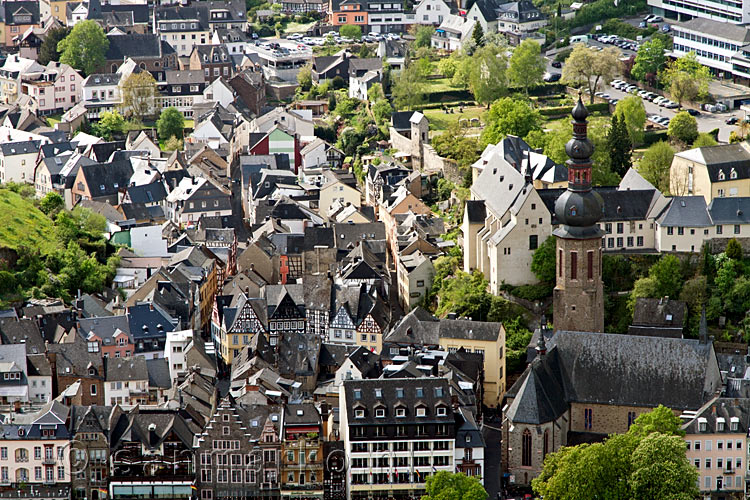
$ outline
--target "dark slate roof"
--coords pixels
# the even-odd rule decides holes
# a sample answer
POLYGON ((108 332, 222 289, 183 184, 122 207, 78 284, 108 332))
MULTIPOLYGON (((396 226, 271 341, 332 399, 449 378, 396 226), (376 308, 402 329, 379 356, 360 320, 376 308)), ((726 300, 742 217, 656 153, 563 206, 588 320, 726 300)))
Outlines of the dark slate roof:
MULTIPOLYGON (((598 186, 593 188, 595 192, 599 193, 604 201, 603 214, 599 221, 601 223, 612 221, 645 220, 652 206, 653 200, 658 191, 654 190, 620 190, 616 187, 606 186, 608 187, 598 186)), ((537 191, 545 205, 552 215, 552 224, 557 224, 554 206, 557 199, 566 189, 544 189, 537 191)))
POLYGON ((107 36, 110 44, 105 57, 107 61, 122 61, 129 57, 134 59, 157 58, 161 58, 165 56, 174 54, 176 52, 169 43, 160 40, 159 35, 155 34, 137 34, 114 35, 107 36))
POLYGON ((289 404, 284 406, 283 413, 283 424, 285 427, 291 425, 320 425, 321 421, 321 416, 314 404, 308 403, 304 403, 300 404, 289 404))
POLYGON ((342 387, 347 407, 347 424, 351 426, 368 425, 394 425, 405 422, 417 422, 427 424, 455 424, 454 416, 451 410, 451 398, 447 379, 440 378, 390 378, 382 379, 345 380, 342 387), (416 413, 415 409, 420 402, 427 408, 425 417, 415 418, 416 413), (403 406, 406 411, 406 416, 402 418, 396 418, 395 409, 399 406, 403 406), (365 410, 363 418, 356 418, 355 410, 359 404, 365 410), (375 410, 379 405, 385 409, 385 417, 375 417, 375 410), (446 415, 438 416, 435 409, 439 406, 447 407, 446 415), (403 390, 403 397, 399 397, 399 390, 403 390), (375 394, 380 389, 380 398, 375 394))
POLYGON ((41 143, 40 141, 20 141, 18 142, 0 143, 0 150, 3 156, 12 156, 16 155, 34 153, 39 151, 41 143))
POLYGON ((381 222, 374 222, 370 223, 336 223, 332 225, 334 233, 336 247, 340 250, 344 250, 348 252, 356 246, 358 242, 370 240, 385 240, 385 225, 381 222))
POLYGON ((745 224, 750 223, 750 197, 723 197, 719 198, 714 198, 708 206, 708 211, 714 224, 745 224))
POLYGON ((411 130, 411 125, 410 120, 415 111, 398 111, 391 114, 391 123, 393 127, 397 130, 411 130))
POLYGON ((103 142, 91 145, 93 159, 101 163, 109 161, 114 152, 126 149, 126 141, 122 140, 123 141, 115 141, 103 142))
POLYGON ((314 226, 307 226, 304 231, 304 249, 307 251, 311 251, 318 247, 333 248, 335 247, 334 242, 333 229, 324 227, 314 226))
POLYGON ((696 340, 581 332, 559 331, 550 340, 547 354, 536 358, 506 395, 514 398, 506 414, 512 422, 537 424, 554 420, 565 412, 569 403, 614 405, 640 407, 655 407, 661 404, 676 410, 699 408, 718 393, 723 385, 713 344, 703 344, 696 340))
POLYGON ((149 387, 157 387, 167 389, 171 388, 172 384, 169 370, 169 366, 167 358, 157 358, 155 359, 148 359, 146 362, 148 373, 148 377, 149 387))
POLYGON ((377 354, 372 352, 367 348, 363 346, 360 346, 349 355, 349 359, 353 364, 362 374, 362 378, 377 378, 380 374, 380 356, 377 354))
POLYGON ((746 399, 722 398, 718 398, 710 404, 706 405, 696 412, 693 418, 684 423, 682 430, 689 434, 742 434, 746 435, 750 429, 750 400, 746 399), (718 419, 724 419, 723 430, 719 430, 718 419), (700 428, 700 423, 706 423, 706 428, 703 432, 700 428), (732 430, 732 423, 734 420, 737 424, 737 430, 732 430))
POLYGON ((68 142, 64 142, 60 143, 54 143, 46 144, 41 146, 41 153, 43 158, 51 158, 69 151, 74 151, 75 149, 72 143, 68 142))
POLYGON ((715 182, 719 181, 719 175, 722 171, 726 181, 732 180, 730 175, 733 168, 736 172, 738 179, 745 179, 750 178, 750 152, 739 143, 729 144, 705 147, 678 153, 679 156, 687 158, 706 165, 708 174, 711 182, 715 182))
POLYGON ((339 368, 348 357, 349 353, 358 348, 358 346, 349 346, 341 344, 324 344, 321 345, 319 361, 321 367, 325 366, 339 368))
POLYGON ((4 18, 5 24, 9 25, 22 24, 20 25, 33 24, 39 24, 40 20, 40 2, 37 0, 33 1, 20 1, 4 2, 4 18), (27 16, 30 15, 30 22, 21 16, 27 16))
POLYGON ((502 329, 502 323, 496 322, 485 322, 457 319, 440 319, 439 338, 462 339, 484 341, 496 341, 502 329))
POLYGON ((657 219, 661 226, 696 227, 708 227, 713 225, 708 213, 705 198, 702 196, 684 196, 680 197, 673 197, 657 219))
POLYGON ((150 184, 135 186, 131 186, 127 188, 128 195, 131 203, 157 203, 166 199, 167 193, 164 185, 162 181, 157 181, 150 184))
POLYGON ((633 325, 643 326, 674 327, 682 328, 685 323, 687 310, 687 306, 686 302, 672 299, 641 298, 637 298, 634 310, 633 325))
POLYGON ((386 335, 383 340, 385 342, 426 346, 439 344, 439 334, 440 324, 438 319, 421 307, 418 306, 413 309, 396 324, 386 335))
POLYGON ((466 200, 466 211, 468 218, 469 222, 474 223, 484 223, 486 216, 486 209, 485 204, 483 200, 466 200))
POLYGON ((130 161, 117 161, 119 162, 92 164, 94 165, 83 165, 80 167, 88 185, 93 198, 115 195, 118 193, 119 189, 127 186, 133 173, 132 167, 130 161))
POLYGON ((490 22, 496 20, 497 16, 496 10, 505 2, 502 0, 477 0, 476 4, 481 13, 485 20, 490 22))
POLYGON ((106 374, 106 381, 119 381, 144 380, 148 378, 148 370, 145 357, 138 356, 127 358, 108 358, 105 360, 106 374))

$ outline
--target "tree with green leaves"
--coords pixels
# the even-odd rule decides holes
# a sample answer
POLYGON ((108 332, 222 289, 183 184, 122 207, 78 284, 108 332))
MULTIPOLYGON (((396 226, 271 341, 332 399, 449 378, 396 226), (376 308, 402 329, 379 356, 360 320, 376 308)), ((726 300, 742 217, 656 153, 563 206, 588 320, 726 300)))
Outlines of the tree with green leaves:
POLYGON ((739 242, 734 238, 733 238, 728 241, 725 253, 728 258, 735 260, 742 260, 743 256, 743 251, 741 246, 739 242))
POLYGON ((313 83, 312 78, 312 67, 310 63, 301 68, 297 75, 297 83, 298 81, 300 91, 305 92, 309 91, 312 87, 313 83))
POLYGON ((630 308, 633 309, 637 298, 649 298, 678 297, 683 285, 680 260, 675 256, 671 255, 665 255, 649 269, 648 276, 638 279, 635 283, 630 298, 630 308))
POLYGON ((418 25, 414 34, 415 38, 414 43, 415 48, 427 47, 428 49, 431 45, 431 39, 433 34, 435 30, 432 26, 422 25, 418 25))
POLYGON ((653 38, 645 42, 639 47, 634 63, 630 73, 632 77, 639 81, 646 82, 652 85, 655 83, 658 73, 664 68, 666 61, 666 43, 661 39, 657 38, 653 38))
POLYGON ((380 98, 372 104, 372 111, 375 121, 378 126, 383 126, 387 124, 390 120, 391 116, 393 112, 393 108, 388 100, 384 98, 380 98))
POLYGON ((92 132, 96 135, 108 141, 112 141, 115 137, 120 136, 124 133, 126 124, 124 118, 116 109, 110 112, 106 111, 101 113, 99 121, 92 126, 92 132))
POLYGON ((431 75, 433 67, 431 60, 427 57, 423 57, 416 60, 415 64, 420 75, 425 78, 431 75))
POLYGON ((508 97, 504 97, 493 102, 486 116, 486 125, 481 137, 484 144, 495 144, 507 135, 514 135, 523 138, 533 130, 541 130, 541 114, 526 101, 508 97))
POLYGON ((676 114, 671 120, 668 127, 667 134, 671 139, 680 141, 685 144, 691 144, 698 138, 698 127, 696 118, 684 111, 683 111, 676 114))
POLYGON ((661 73, 660 79, 668 89, 671 95, 672 99, 676 100, 680 107, 684 101, 692 102, 707 95, 708 91, 708 86, 712 78, 709 68, 699 63, 694 52, 690 52, 669 64, 661 73))
POLYGON ((392 99, 397 110, 413 110, 424 101, 426 85, 424 75, 422 75, 416 63, 412 62, 395 77, 395 81, 392 87, 392 99))
POLYGON ((64 200, 61 195, 56 192, 52 191, 46 194, 41 200, 39 204, 39 209, 49 217, 54 219, 57 213, 64 208, 64 200))
POLYGON ((109 41, 100 25, 92 20, 86 20, 77 23, 69 34, 58 43, 57 49, 60 54, 60 62, 67 64, 89 75, 99 70, 105 64, 105 55, 109 45, 109 41))
POLYGON ((153 113, 155 106, 155 98, 158 93, 156 81, 149 71, 141 71, 139 72, 130 74, 121 85, 121 93, 122 99, 121 108, 125 116, 137 122, 142 122, 143 119, 153 113))
POLYGON ((644 129, 646 121, 646 111, 641 97, 634 96, 628 96, 622 99, 617 103, 615 113, 625 125, 627 130, 627 134, 630 140, 631 146, 635 146, 642 143, 644 139, 644 129))
POLYGON ((697 497, 698 491, 696 484, 698 473, 685 456, 686 447, 680 428, 680 422, 668 408, 661 406, 651 412, 640 415, 626 434, 613 434, 602 443, 564 447, 546 457, 541 475, 532 481, 534 492, 548 500, 577 500, 583 498, 617 499, 640 498, 657 498, 687 500, 697 497))
POLYGON ((58 51, 58 43, 70 33, 70 28, 66 27, 58 27, 49 30, 42 44, 39 49, 39 53, 37 62, 42 65, 46 65, 51 61, 59 61, 60 55, 58 51))
POLYGON ((546 67, 545 61, 541 54, 541 46, 535 41, 531 39, 526 39, 514 49, 510 58, 508 70, 510 80, 512 84, 522 88, 527 96, 530 88, 541 84, 546 67))
POLYGON ((474 476, 467 476, 462 473, 453 473, 445 471, 440 471, 427 477, 425 487, 426 495, 422 496, 422 500, 452 500, 456 499, 465 500, 485 500, 487 497, 487 493, 478 478, 474 476))
POLYGON ((697 137, 693 143, 691 147, 694 148, 708 147, 718 145, 716 138, 712 134, 703 132, 705 133, 699 133, 697 137))
POLYGON ((167 151, 179 151, 183 149, 184 141, 181 139, 173 135, 167 139, 164 143, 163 149, 167 151))
POLYGON ((472 33, 472 38, 477 47, 481 47, 484 43, 484 32, 480 22, 476 22, 474 29, 472 33))
POLYGON ((531 270, 535 275, 539 281, 551 283, 555 282, 556 270, 556 238, 550 235, 534 252, 532 256, 531 266, 531 270))
POLYGON ((360 40, 362 36, 362 31, 360 25, 344 25, 340 27, 339 32, 341 37, 348 38, 355 40, 360 40))
POLYGON ((159 118, 156 123, 158 135, 160 139, 165 140, 174 137, 181 139, 183 135, 184 127, 184 117, 182 113, 174 107, 169 107, 162 111, 159 118))
POLYGON ((469 74, 469 87, 477 102, 488 106, 492 102, 504 95, 507 90, 507 71, 508 63, 505 48, 497 45, 488 45, 477 49, 471 58, 469 74))
POLYGON ((668 193, 670 186, 670 168, 675 152, 671 145, 665 141, 661 141, 651 145, 644 153, 638 164, 637 169, 641 176, 659 190, 664 193, 668 193))
POLYGON ((377 102, 378 100, 385 99, 385 94, 381 83, 375 83, 367 90, 367 97, 370 102, 377 102))
POLYGON ((615 113, 612 118, 610 127, 607 136, 607 148, 609 152, 610 162, 610 168, 620 176, 624 176, 625 174, 632 165, 631 152, 631 141, 629 137, 624 118, 615 113))
POLYGON ((594 103, 594 95, 600 83, 610 81, 620 70, 619 51, 612 47, 608 47, 600 51, 596 51, 584 44, 576 44, 572 51, 566 60, 563 68, 562 79, 570 84, 588 87, 590 103, 594 103))

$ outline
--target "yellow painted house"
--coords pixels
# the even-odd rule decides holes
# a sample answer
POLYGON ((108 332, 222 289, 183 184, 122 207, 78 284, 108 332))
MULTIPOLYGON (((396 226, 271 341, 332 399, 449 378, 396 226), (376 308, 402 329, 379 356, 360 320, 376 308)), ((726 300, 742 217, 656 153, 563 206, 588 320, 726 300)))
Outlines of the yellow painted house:
POLYGON ((674 196, 703 196, 708 204, 715 198, 728 197, 750 197, 750 144, 744 141, 739 143, 697 148, 688 150, 675 154, 670 169, 670 193, 674 196))
POLYGON ((483 401, 486 406, 493 408, 498 406, 506 390, 506 332, 502 323, 474 321, 469 319, 438 319, 422 308, 418 306, 401 319, 388 333, 383 340, 383 350, 381 354, 385 360, 400 355, 402 348, 413 347, 441 348, 449 352, 455 352, 462 348, 467 352, 483 355, 483 401))

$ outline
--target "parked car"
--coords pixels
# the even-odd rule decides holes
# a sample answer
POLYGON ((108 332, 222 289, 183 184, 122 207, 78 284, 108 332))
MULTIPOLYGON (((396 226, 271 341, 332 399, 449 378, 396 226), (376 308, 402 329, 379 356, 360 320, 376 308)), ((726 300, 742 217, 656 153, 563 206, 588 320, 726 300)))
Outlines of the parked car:
POLYGON ((655 23, 660 23, 664 21, 664 19, 660 16, 656 15, 651 18, 650 22, 655 23))
POLYGON ((638 27, 642 29, 646 28, 647 26, 647 22, 645 21, 641 21, 638 27))
POLYGON ((548 83, 560 81, 561 77, 561 73, 549 73, 544 76, 543 80, 548 83))
POLYGON ((678 104, 670 100, 665 106, 668 109, 674 109, 678 107, 678 104))
POLYGON ((728 125, 733 125, 737 123, 738 122, 738 118, 733 116, 726 119, 725 122, 728 125))
POLYGON ((670 25, 665 23, 665 24, 662 25, 661 30, 663 33, 667 33, 667 32, 671 31, 671 27, 670 25))
POLYGON ((609 104, 613 106, 616 106, 619 101, 619 99, 614 98, 609 100, 609 104))
POLYGON ((551 64, 552 67, 556 68, 560 68, 562 67, 562 63, 559 61, 553 61, 551 64))
POLYGON ((303 38, 304 37, 300 34, 298 33, 295 33, 288 35, 286 38, 290 40, 298 40, 303 38))
POLYGON ((698 116, 701 114, 698 110, 692 109, 687 109, 686 111, 692 116, 698 116))

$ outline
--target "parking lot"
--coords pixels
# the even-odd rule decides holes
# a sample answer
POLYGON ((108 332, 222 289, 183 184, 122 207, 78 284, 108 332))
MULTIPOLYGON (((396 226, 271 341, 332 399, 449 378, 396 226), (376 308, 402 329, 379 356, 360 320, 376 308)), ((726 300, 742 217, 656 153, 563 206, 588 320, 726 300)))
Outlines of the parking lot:
MULTIPOLYGON (((308 46, 308 47, 325 45, 328 40, 328 37, 332 37, 333 42, 338 45, 345 44, 350 44, 356 41, 350 38, 340 36, 338 32, 332 31, 321 37, 308 37, 298 33, 287 35, 285 39, 291 41, 308 46)), ((395 40, 400 39, 400 35, 393 33, 384 34, 371 32, 362 36, 361 41, 367 43, 372 43, 387 40, 395 40)))
MULTIPOLYGON (((699 132, 709 132, 715 129, 719 128, 719 141, 724 142, 728 142, 730 132, 737 127, 726 123, 729 118, 744 119, 744 112, 739 110, 732 111, 717 113, 711 113, 704 111, 699 111, 696 116, 699 132)), ((676 108, 671 109, 661 106, 643 98, 644 105, 648 117, 658 116, 671 120, 674 116, 680 110, 676 108)), ((621 99, 631 94, 607 84, 602 86, 601 92, 609 95, 611 99, 621 99)), ((683 109, 694 109, 683 105, 683 109)), ((662 128, 665 125, 655 125, 662 128)))

